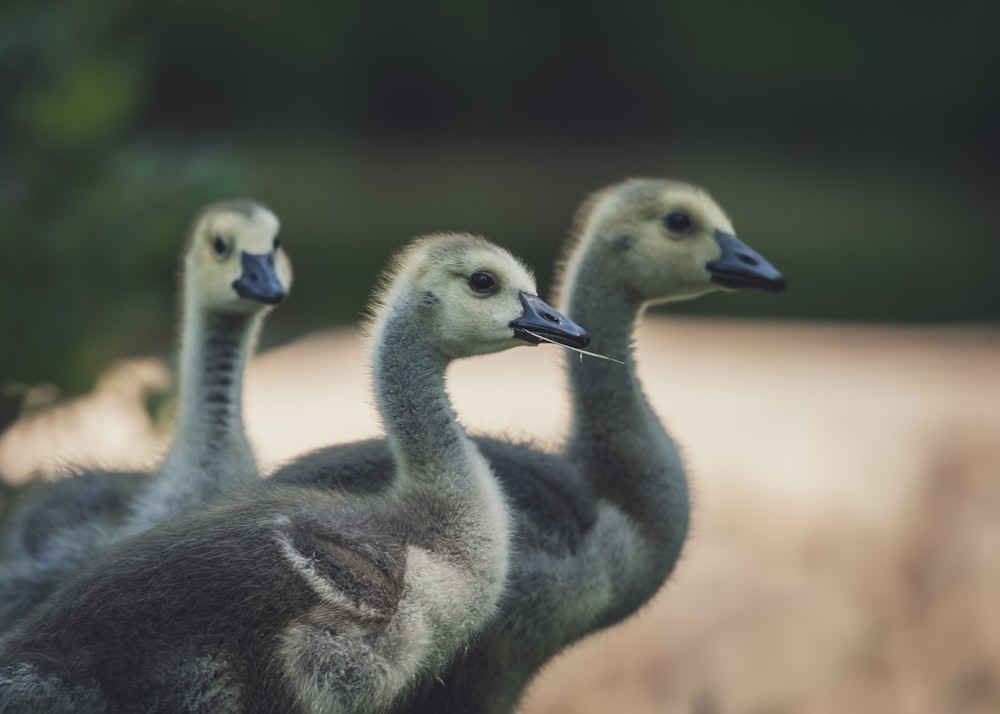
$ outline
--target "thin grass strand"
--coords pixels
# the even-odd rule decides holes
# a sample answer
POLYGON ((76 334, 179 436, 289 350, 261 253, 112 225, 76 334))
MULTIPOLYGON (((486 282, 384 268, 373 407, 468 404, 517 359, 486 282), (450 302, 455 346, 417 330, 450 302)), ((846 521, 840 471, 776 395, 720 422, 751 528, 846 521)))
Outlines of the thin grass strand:
POLYGON ((537 333, 524 329, 524 331, 542 341, 556 345, 565 349, 579 353, 581 361, 584 355, 618 363, 624 365, 625 362, 607 356, 577 348, 557 342, 537 333))

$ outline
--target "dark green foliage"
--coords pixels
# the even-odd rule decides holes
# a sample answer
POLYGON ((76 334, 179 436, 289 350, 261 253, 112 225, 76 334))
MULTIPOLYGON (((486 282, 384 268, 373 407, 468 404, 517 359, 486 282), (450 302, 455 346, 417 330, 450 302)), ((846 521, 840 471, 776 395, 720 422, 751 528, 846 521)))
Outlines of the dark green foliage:
POLYGON ((240 163, 217 149, 143 139, 135 131, 149 87, 149 54, 143 41, 125 33, 127 4, 63 2, 25 5, 11 9, 0 24, 0 77, 11 93, 5 105, 3 155, 0 165, 0 304, 0 428, 15 414, 24 386, 48 381, 73 394, 90 388, 99 371, 116 358, 143 351, 161 352, 172 330, 177 256, 188 223, 198 206, 219 196, 241 191, 246 184, 240 163))
MULTIPOLYGON (((672 176, 703 183, 730 212, 742 237, 776 264, 790 280, 788 295, 717 296, 680 307, 681 312, 881 320, 994 320, 1000 317, 990 266, 1000 261, 1000 243, 992 239, 1000 112, 999 4, 748 2, 483 3, 449 0, 413 5, 372 2, 269 4, 214 0, 159 2, 7 2, 0 16, 0 385, 51 382, 70 395, 86 390, 112 359, 138 353, 168 354, 174 329, 176 259, 188 221, 204 202, 248 194, 270 205, 281 218, 298 277, 290 299, 264 334, 265 346, 317 327, 356 321, 376 273, 392 250, 415 233, 450 229, 480 232, 510 247, 538 269, 543 295, 573 210, 586 193, 630 175, 672 176)), ((0 428, 12 418, 19 400, 0 396, 0 428)))

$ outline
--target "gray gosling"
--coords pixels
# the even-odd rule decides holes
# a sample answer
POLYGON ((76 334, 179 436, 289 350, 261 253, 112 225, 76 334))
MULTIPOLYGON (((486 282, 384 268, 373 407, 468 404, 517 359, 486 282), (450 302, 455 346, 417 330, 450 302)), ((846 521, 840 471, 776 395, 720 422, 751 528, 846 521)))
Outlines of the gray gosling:
POLYGON ((7 627, 115 541, 204 505, 225 491, 258 479, 258 468, 245 432, 242 411, 242 382, 246 364, 252 354, 265 316, 288 294, 292 279, 291 263, 280 244, 278 218, 259 203, 245 200, 216 203, 205 207, 194 220, 183 253, 180 335, 178 415, 173 440, 159 468, 152 474, 86 470, 46 484, 17 510, 5 535, 8 549, 7 563, 0 567, 0 630, 7 627))
POLYGON ((389 487, 381 494, 345 494, 318 487, 263 482, 246 495, 171 521, 121 543, 32 612, 0 644, 0 711, 93 712, 385 712, 416 683, 440 671, 495 613, 506 580, 510 545, 510 522, 506 500, 488 464, 456 420, 443 385, 449 361, 539 342, 535 335, 579 347, 587 344, 587 334, 536 297, 533 277, 512 255, 478 237, 446 234, 415 241, 398 256, 385 281, 370 324, 374 389, 393 464, 389 487))
POLYGON ((228 489, 253 482, 259 475, 254 455, 245 432, 242 409, 242 385, 246 364, 254 352, 265 315, 289 293, 292 280, 291 263, 280 243, 278 217, 260 204, 247 201, 216 204, 205 209, 196 220, 185 256, 182 328, 179 371, 180 381, 176 435, 157 475, 138 497, 125 522, 126 536, 203 505, 228 489))
MULTIPOLYGON (((476 439, 478 447, 492 464, 511 499, 515 533, 509 585, 498 615, 445 671, 416 688, 393 709, 398 712, 513 712, 528 681, 557 653, 587 635, 626 619, 648 601, 670 576, 681 552, 689 526, 688 482, 679 452, 648 404, 634 370, 633 332, 647 305, 746 287, 781 291, 786 281, 764 258, 736 238, 731 222, 707 192, 682 182, 640 178, 613 185, 594 194, 581 206, 559 270, 559 291, 566 314, 591 329, 593 350, 625 364, 566 354, 573 408, 571 432, 559 455, 498 439, 476 439)), ((312 452, 274 473, 272 480, 321 484, 344 493, 388 488, 389 461, 384 442, 371 441, 312 452)))

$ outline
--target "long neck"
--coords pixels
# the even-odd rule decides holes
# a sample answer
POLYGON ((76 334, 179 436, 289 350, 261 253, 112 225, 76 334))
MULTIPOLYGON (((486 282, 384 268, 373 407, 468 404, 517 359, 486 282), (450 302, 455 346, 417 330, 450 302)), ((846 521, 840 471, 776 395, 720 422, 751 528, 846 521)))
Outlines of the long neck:
POLYGON ((242 410, 243 377, 246 365, 255 344, 260 325, 260 316, 191 310, 186 314, 182 333, 179 372, 179 412, 174 446, 191 451, 217 453, 219 449, 240 448, 246 443, 242 410))
POLYGON ((607 259, 597 248, 578 256, 565 282, 565 310, 572 319, 587 328, 592 338, 591 350, 622 361, 625 365, 567 353, 567 368, 573 397, 573 417, 570 437, 566 448, 567 458, 579 464, 601 496, 617 503, 644 528, 671 549, 679 549, 687 529, 689 503, 686 478, 676 447, 649 405, 636 375, 632 334, 643 309, 642 297, 610 281, 607 259))
POLYGON ((509 512, 502 492, 489 464, 458 423, 446 394, 444 380, 447 358, 422 335, 409 305, 395 301, 376 330, 373 363, 376 396, 396 468, 397 502, 410 545, 419 549, 434 562, 447 564, 447 568, 422 568, 416 563, 407 573, 408 586, 424 594, 414 599, 426 619, 438 624, 433 628, 434 668, 442 668, 457 642, 462 641, 494 611, 509 570, 510 534, 509 512))
POLYGON ((375 332, 373 366, 376 397, 389 443, 397 463, 397 472, 412 484, 422 483, 444 472, 455 473, 459 477, 468 470, 470 441, 459 424, 445 391, 445 371, 448 361, 446 356, 435 348, 420 331, 406 304, 394 303, 375 332))
POLYGON ((620 432, 618 428, 609 431, 609 425, 618 425, 624 418, 628 431, 663 431, 650 410, 636 376, 633 348, 633 333, 643 306, 642 298, 609 282, 604 254, 591 248, 578 257, 564 285, 564 311, 577 323, 585 326, 591 337, 590 349, 626 364, 579 356, 571 351, 566 354, 567 370, 573 395, 573 417, 570 443, 582 448, 605 441, 610 434, 620 432))
POLYGON ((136 501, 128 526, 131 531, 143 530, 156 523, 202 506, 222 491, 235 485, 254 481, 258 475, 256 461, 245 433, 242 412, 243 373, 254 348, 261 323, 261 313, 253 315, 205 311, 188 299, 184 312, 178 373, 180 382, 177 424, 172 443, 157 473, 146 490, 136 501))

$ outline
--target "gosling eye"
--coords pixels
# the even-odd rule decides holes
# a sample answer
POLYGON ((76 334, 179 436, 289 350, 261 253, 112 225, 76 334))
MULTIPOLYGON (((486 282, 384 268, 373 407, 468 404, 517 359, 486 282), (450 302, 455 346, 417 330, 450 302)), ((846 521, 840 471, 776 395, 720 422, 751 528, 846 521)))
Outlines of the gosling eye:
POLYGON ((473 273, 469 278, 468 283, 471 289, 475 292, 483 294, 491 294, 496 292, 498 288, 497 282, 494 276, 486 272, 481 271, 473 273))
POLYGON ((230 251, 229 244, 218 234, 213 237, 213 249, 216 256, 223 259, 230 251))
POLYGON ((281 237, 276 235, 273 240, 273 245, 272 250, 275 251, 281 246, 281 242, 280 238, 281 237))
POLYGON ((678 233, 684 233, 688 232, 693 228, 694 224, 693 220, 689 214, 683 211, 673 211, 664 217, 663 221, 666 227, 673 232, 678 233))

